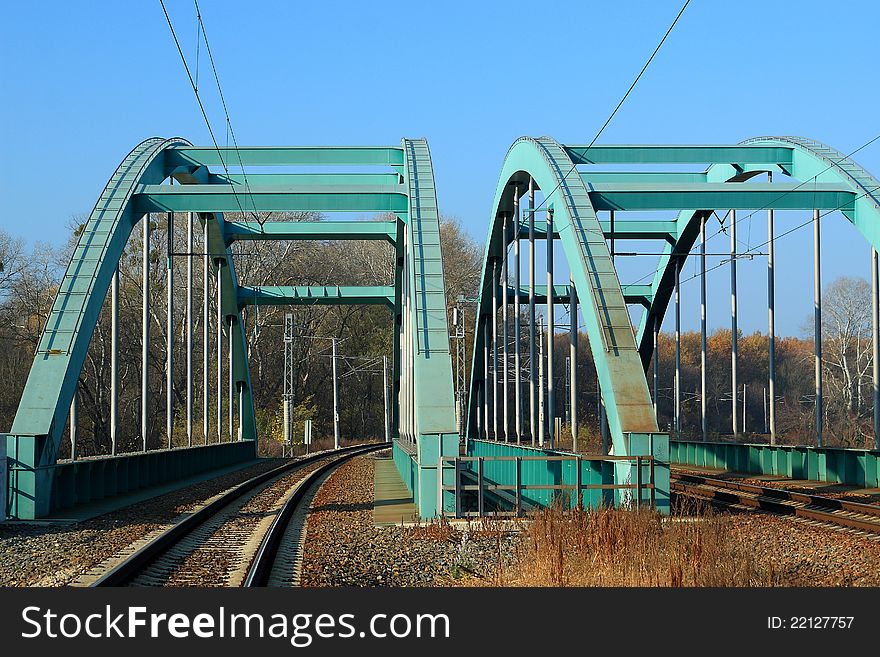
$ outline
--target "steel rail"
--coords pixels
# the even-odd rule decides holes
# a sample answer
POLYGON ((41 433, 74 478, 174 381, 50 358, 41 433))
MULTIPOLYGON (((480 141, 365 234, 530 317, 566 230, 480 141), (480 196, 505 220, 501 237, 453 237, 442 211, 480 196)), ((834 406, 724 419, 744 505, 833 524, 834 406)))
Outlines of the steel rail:
POLYGON ((671 478, 671 490, 680 494, 696 497, 727 506, 735 504, 759 510, 809 519, 831 525, 836 525, 880 535, 880 505, 865 504, 782 489, 773 488, 689 474, 674 473, 671 478))
POLYGON ((124 586, 133 580, 170 548, 227 506, 255 488, 291 471, 314 462, 331 456, 363 449, 361 444, 340 449, 317 453, 267 471, 231 488, 209 503, 178 521, 144 545, 92 583, 90 587, 124 586))
POLYGON ((386 442, 353 450, 334 459, 312 471, 296 484, 293 491, 276 516, 262 540, 255 557, 249 568, 243 587, 250 588, 268 586, 273 567, 282 544, 284 534, 298 508, 323 475, 339 466, 346 461, 357 456, 389 447, 386 442))

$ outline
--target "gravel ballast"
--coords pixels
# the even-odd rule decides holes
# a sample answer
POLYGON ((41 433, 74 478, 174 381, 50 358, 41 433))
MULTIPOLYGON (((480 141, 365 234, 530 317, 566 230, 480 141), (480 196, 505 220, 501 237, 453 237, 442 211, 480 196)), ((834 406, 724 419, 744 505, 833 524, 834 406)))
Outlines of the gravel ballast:
POLYGON ((470 530, 432 523, 415 527, 375 527, 373 523, 373 456, 356 457, 335 470, 316 494, 307 522, 300 582, 303 586, 447 586, 473 579, 497 585, 498 563, 509 564, 513 557, 516 535, 490 523, 472 525, 470 530))
POLYGON ((266 459, 258 464, 203 481, 86 521, 77 523, 28 523, 9 522, 0 524, 0 552, 4 557, 0 565, 0 586, 60 586, 69 584, 98 564, 153 531, 171 523, 181 514, 191 511, 207 499, 254 476, 281 465, 284 461, 279 459, 266 459))

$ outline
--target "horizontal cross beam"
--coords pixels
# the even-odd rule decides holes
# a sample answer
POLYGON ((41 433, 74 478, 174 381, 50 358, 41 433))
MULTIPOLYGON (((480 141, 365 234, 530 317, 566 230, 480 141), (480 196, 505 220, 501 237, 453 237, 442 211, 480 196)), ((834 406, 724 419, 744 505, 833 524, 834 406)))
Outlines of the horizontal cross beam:
MULTIPOLYGON (((625 302, 629 304, 639 304, 644 305, 650 302, 651 294, 651 285, 631 285, 623 284, 622 288, 625 302)), ((553 285, 554 295, 554 304, 568 304, 570 300, 570 285, 553 285)), ((535 285, 535 300, 537 304, 546 303, 546 299, 547 285, 535 285)), ((520 286, 519 299, 521 303, 529 301, 529 286, 520 286)), ((508 286, 508 298, 512 305, 514 298, 515 286, 508 286)))
POLYGON ((250 305, 383 305, 394 307, 395 286, 238 286, 238 301, 239 307, 250 305))
POLYGON ((402 149, 398 147, 341 147, 243 147, 239 148, 183 147, 166 149, 164 153, 166 169, 181 166, 225 166, 229 167, 250 166, 352 166, 374 165, 401 166, 405 163, 402 149))
POLYGON ((618 184, 588 185, 590 201, 596 210, 639 211, 655 210, 746 209, 806 210, 811 209, 831 209, 852 210, 856 195, 851 189, 839 184, 808 184, 769 183, 729 184, 720 183, 716 184, 618 184))
POLYGON ((237 240, 384 240, 394 245, 396 241, 397 231, 397 221, 294 221, 290 222, 268 221, 261 224, 255 221, 228 221, 223 224, 225 242, 228 245, 237 240))
MULTIPOLYGON (((606 238, 614 237, 615 239, 628 240, 663 239, 674 243, 678 224, 674 220, 662 221, 618 220, 614 221, 614 230, 612 234, 610 220, 599 220, 606 238)), ((546 220, 535 220, 535 235, 537 239, 546 239, 546 220)), ((520 228, 520 239, 528 239, 529 231, 528 222, 524 221, 520 228)), ((554 237, 558 239, 558 232, 554 231, 554 237)))
POLYGON ((786 167, 792 165, 793 149, 789 147, 775 146, 731 145, 595 145, 591 147, 584 145, 568 145, 564 148, 574 164, 749 164, 776 164, 786 167))
POLYGON ((391 212, 404 213, 408 211, 409 202, 403 185, 395 186, 354 187, 332 186, 297 187, 265 186, 251 187, 249 194, 239 185, 142 185, 132 197, 136 212, 278 212, 282 211, 323 212, 391 212))
POLYGON ((251 186, 282 186, 286 187, 331 185, 344 186, 391 186, 403 183, 402 175, 393 173, 305 173, 233 174, 221 174, 209 173, 208 183, 212 184, 231 184, 251 186))
POLYGON ((705 183, 709 179, 706 172, 679 172, 623 171, 615 172, 581 171, 580 175, 583 181, 588 184, 624 183, 628 184, 637 183, 671 183, 675 184, 686 183, 705 183))

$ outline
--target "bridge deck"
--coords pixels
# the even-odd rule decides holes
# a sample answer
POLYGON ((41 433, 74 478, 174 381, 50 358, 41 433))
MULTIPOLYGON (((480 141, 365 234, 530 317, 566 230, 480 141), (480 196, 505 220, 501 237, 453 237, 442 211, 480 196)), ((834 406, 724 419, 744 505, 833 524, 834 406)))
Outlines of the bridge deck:
POLYGON ((383 458, 377 457, 374 461, 374 492, 373 515, 374 525, 379 526, 399 525, 403 523, 412 523, 418 516, 418 510, 392 459, 388 457, 383 458))

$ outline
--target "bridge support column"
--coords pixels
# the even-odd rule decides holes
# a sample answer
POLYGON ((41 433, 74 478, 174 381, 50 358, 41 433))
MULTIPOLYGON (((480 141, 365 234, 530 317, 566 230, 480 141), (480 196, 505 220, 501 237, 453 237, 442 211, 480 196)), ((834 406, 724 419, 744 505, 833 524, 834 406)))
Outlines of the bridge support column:
POLYGON ((489 387, 490 383, 489 374, 489 318, 487 317, 484 322, 483 327, 483 331, 484 337, 483 342, 484 352, 483 356, 484 370, 483 392, 484 416, 484 422, 483 422, 486 441, 489 440, 489 428, 490 424, 489 417, 489 387))
POLYGON ((228 381, 228 437, 230 442, 233 442, 234 432, 235 392, 235 380, 233 332, 234 317, 228 316, 228 381))
POLYGON ((543 347, 544 333, 543 318, 539 318, 538 339, 538 379, 537 383, 538 401, 538 415, 537 428, 538 434, 537 438, 538 446, 544 447, 545 441, 545 407, 544 384, 544 373, 545 369, 543 347))
POLYGON ((674 428, 677 438, 681 438, 681 330, 680 321, 681 317, 680 310, 680 274, 681 262, 677 259, 675 265, 675 298, 674 302, 675 310, 675 361, 674 384, 674 428))
POLYGON ((874 420, 873 424, 874 442, 874 450, 880 450, 880 297, 880 265, 878 265, 878 251, 872 247, 872 338, 873 360, 873 396, 874 420))
POLYGON ((118 357, 119 335, 119 270, 117 265, 111 281, 111 376, 110 411, 111 455, 116 456, 118 447, 118 407, 119 403, 118 384, 118 374, 119 370, 118 357))
POLYGON ((736 210, 731 208, 730 213, 731 220, 730 227, 730 248, 731 258, 730 262, 731 284, 731 341, 732 345, 731 354, 731 373, 732 413, 731 417, 732 423, 732 431, 735 438, 739 434, 738 419, 738 340, 737 317, 737 285, 736 262, 737 249, 736 240, 736 210))
POLYGON ((453 484, 457 473, 447 465, 441 473, 440 464, 440 457, 456 457, 459 453, 459 442, 458 435, 454 433, 422 434, 417 437, 418 491, 414 493, 418 502, 419 513, 422 519, 430 519, 436 517, 444 509, 449 512, 455 510, 455 495, 450 491, 441 491, 441 482, 447 485, 453 484))
POLYGON ((492 290, 492 350, 493 370, 492 374, 493 392, 493 437, 495 441, 499 440, 498 422, 499 418, 498 399, 498 289, 499 283, 497 262, 493 262, 492 290))
POLYGON ((570 279, 570 370, 569 374, 570 378, 569 386, 570 394, 570 426, 572 437, 572 451, 578 451, 578 424, 577 420, 578 410, 577 364, 578 358, 578 300, 574 279, 570 279))
POLYGON ((660 365, 659 360, 660 356, 659 349, 659 338, 660 320, 658 315, 655 315, 653 323, 653 402, 655 418, 659 424, 659 379, 660 365))
MULTIPOLYGON (((769 397, 768 401, 770 445, 776 444, 776 420, 775 416, 776 402, 775 395, 776 373, 775 342, 775 284, 774 223, 774 210, 769 208, 767 217, 768 237, 768 259, 767 264, 768 274, 768 383, 769 397)), ((772 182, 772 171, 768 175, 768 182, 772 182)))
POLYGON ((44 451, 47 446, 48 436, 2 434, 5 441, 9 486, 8 491, 9 497, 8 504, 11 516, 20 519, 33 519, 49 515, 53 482, 53 469, 45 459, 44 451))
POLYGON ((173 302, 174 296, 173 241, 173 232, 174 222, 173 213, 167 213, 166 218, 167 225, 166 280, 166 423, 167 447, 172 448, 174 410, 173 405, 173 349, 174 343, 173 302))
POLYGON ((534 217, 535 199, 535 186, 534 181, 530 176, 528 186, 529 218, 529 259, 528 263, 529 273, 529 352, 530 360, 529 385, 530 431, 531 445, 535 447, 536 441, 537 400, 535 387, 537 379, 536 347, 536 314, 535 291, 535 221, 534 217))
MULTIPOLYGON (((626 452, 627 456, 653 456, 653 473, 654 495, 657 510, 662 514, 669 514, 670 508, 669 435, 664 433, 624 433, 627 448, 626 452)), ((641 462, 641 477, 637 471, 635 461, 620 461, 615 467, 615 484, 640 482, 644 485, 651 481, 651 468, 650 463, 641 462)), ((650 504, 650 490, 630 489, 633 491, 631 500, 633 509, 636 507, 636 496, 641 495, 640 500, 643 507, 650 504)), ((629 489, 618 489, 615 496, 618 504, 625 502, 629 489)))
POLYGON ((700 218, 700 234, 701 244, 700 255, 701 305, 701 424, 702 440, 706 442, 708 437, 707 408, 707 301, 706 278, 706 240, 705 217, 700 218))
POLYGON ((202 285, 203 289, 202 308, 203 319, 202 344, 202 398, 203 444, 208 445, 210 427, 210 387, 209 383, 210 347, 210 317, 209 306, 210 292, 209 288, 210 260, 208 252, 208 222, 206 217, 204 221, 203 246, 203 273, 202 285))
POLYGON ((191 211, 187 218, 187 274, 186 319, 187 323, 186 330, 186 362, 187 374, 186 393, 187 415, 186 424, 187 446, 191 447, 193 443, 192 429, 193 421, 193 356, 192 352, 193 342, 193 225, 194 217, 191 211))
POLYGON ((814 210, 813 215, 814 237, 814 324, 815 364, 815 405, 816 443, 818 447, 823 447, 823 410, 822 387, 822 360, 821 299, 821 256, 820 233, 820 210, 814 210))
POLYGON ((79 387, 77 382, 74 391, 69 414, 69 429, 71 449, 71 459, 76 460, 78 456, 78 440, 79 408, 79 387))
POLYGON ((143 218, 142 289, 142 336, 141 381, 141 431, 142 451, 146 452, 149 427, 150 412, 149 407, 149 361, 150 323, 149 310, 150 304, 149 281, 150 266, 149 251, 150 229, 150 216, 148 212, 143 218))
POLYGON ((518 445, 522 442, 523 427, 522 410, 521 351, 520 289, 521 279, 520 234, 520 215, 519 206, 520 200, 519 189, 517 185, 514 194, 513 230, 514 234, 514 265, 515 269, 514 286, 514 345, 515 353, 514 357, 515 425, 516 441, 518 445))
POLYGON ((547 222, 547 234, 546 238, 547 250, 547 378, 547 418, 549 442, 551 449, 555 448, 555 408, 554 385, 554 337, 555 333, 554 320, 553 272, 554 268, 553 257, 554 253, 553 224, 553 209, 549 208, 546 214, 547 222))
POLYGON ((217 433, 217 440, 218 444, 222 442, 222 432, 223 364, 222 352, 223 342, 223 332, 224 322, 222 308, 222 261, 216 260, 216 283, 217 291, 216 328, 217 332, 216 337, 216 394, 217 398, 216 405, 217 433))
POLYGON ((509 393, 508 389, 509 383, 509 322, 508 311, 509 307, 508 290, 508 229, 509 223, 505 214, 502 218, 502 260, 500 278, 502 289, 502 345, 503 367, 502 386, 503 434, 504 442, 508 442, 509 425, 509 393))

